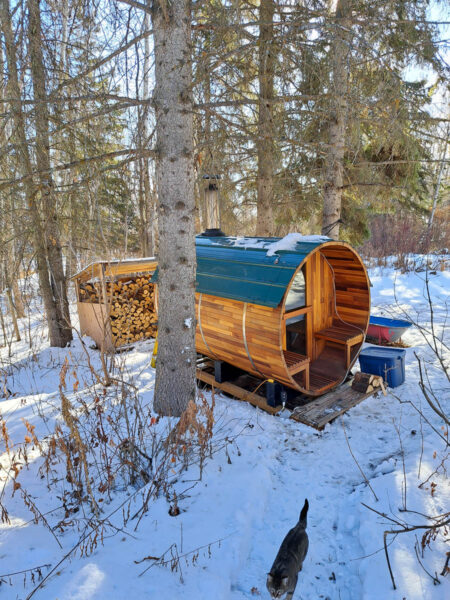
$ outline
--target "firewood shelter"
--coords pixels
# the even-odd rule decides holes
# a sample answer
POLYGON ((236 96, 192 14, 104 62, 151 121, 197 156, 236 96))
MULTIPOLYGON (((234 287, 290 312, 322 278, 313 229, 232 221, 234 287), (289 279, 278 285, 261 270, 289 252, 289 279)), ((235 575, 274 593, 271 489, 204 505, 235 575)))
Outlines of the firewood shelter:
POLYGON ((88 335, 94 340, 98 347, 110 352, 117 348, 136 341, 155 337, 157 329, 157 294, 156 287, 150 280, 155 271, 157 264, 155 257, 150 258, 101 261, 92 263, 72 277, 75 286, 81 335, 88 335))

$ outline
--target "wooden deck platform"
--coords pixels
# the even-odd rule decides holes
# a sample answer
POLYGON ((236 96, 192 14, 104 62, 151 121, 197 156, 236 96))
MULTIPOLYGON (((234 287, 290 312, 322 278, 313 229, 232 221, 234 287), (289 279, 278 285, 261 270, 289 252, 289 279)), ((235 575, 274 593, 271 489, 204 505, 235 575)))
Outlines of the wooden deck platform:
POLYGON ((312 427, 320 431, 329 423, 339 416, 369 397, 380 391, 380 387, 367 393, 359 392, 351 388, 351 382, 347 382, 336 389, 323 395, 322 397, 312 399, 303 405, 294 408, 290 418, 297 421, 312 427))
MULTIPOLYGON (((359 392, 351 388, 351 380, 336 389, 317 398, 300 395, 288 401, 287 406, 292 412, 291 419, 319 430, 323 429, 327 423, 331 422, 339 416, 380 390, 379 388, 367 393, 359 392)), ((273 415, 277 414, 283 406, 273 407, 268 405, 262 391, 262 381, 253 376, 243 376, 232 382, 217 383, 211 368, 212 361, 206 360, 197 366, 197 380, 203 382, 209 386, 222 391, 238 400, 245 401, 273 415)))

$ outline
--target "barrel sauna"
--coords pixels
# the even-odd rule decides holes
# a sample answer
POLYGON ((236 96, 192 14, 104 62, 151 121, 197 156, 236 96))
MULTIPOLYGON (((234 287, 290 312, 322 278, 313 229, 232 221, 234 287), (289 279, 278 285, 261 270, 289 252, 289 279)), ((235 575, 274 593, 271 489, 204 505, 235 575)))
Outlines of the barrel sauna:
POLYGON ((196 347, 198 352, 213 359, 227 362, 263 379, 272 379, 310 396, 318 396, 342 383, 358 355, 364 341, 370 314, 370 285, 366 270, 360 257, 347 243, 329 240, 318 236, 306 236, 296 243, 294 250, 270 251, 271 245, 277 242, 279 238, 242 238, 197 236, 196 347))

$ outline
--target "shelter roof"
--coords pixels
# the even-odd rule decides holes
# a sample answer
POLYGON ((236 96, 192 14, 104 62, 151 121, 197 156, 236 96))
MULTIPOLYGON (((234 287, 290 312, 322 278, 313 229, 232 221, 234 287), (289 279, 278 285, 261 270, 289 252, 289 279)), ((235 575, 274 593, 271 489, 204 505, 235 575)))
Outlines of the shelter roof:
POLYGON ((118 276, 123 276, 141 273, 153 273, 157 266, 157 259, 154 257, 148 257, 146 258, 136 258, 94 262, 90 264, 83 269, 72 276, 71 280, 87 281, 93 279, 99 279, 103 268, 106 279, 118 276))

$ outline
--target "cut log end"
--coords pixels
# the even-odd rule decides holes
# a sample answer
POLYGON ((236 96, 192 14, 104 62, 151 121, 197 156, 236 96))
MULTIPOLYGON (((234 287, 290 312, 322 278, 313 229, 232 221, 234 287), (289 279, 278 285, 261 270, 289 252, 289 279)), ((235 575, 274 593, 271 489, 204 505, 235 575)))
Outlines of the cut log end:
POLYGON ((103 303, 110 305, 110 321, 112 337, 115 348, 144 339, 155 338, 157 331, 157 321, 155 295, 155 285, 150 282, 150 276, 140 276, 132 279, 128 278, 106 283, 103 288, 101 282, 87 283, 80 283, 79 290, 79 301, 97 304, 103 303))
POLYGON ((382 387, 384 392, 383 380, 381 376, 365 373, 359 372, 356 373, 352 382, 352 388, 360 392, 364 393, 368 393, 373 392, 377 388, 382 387))

